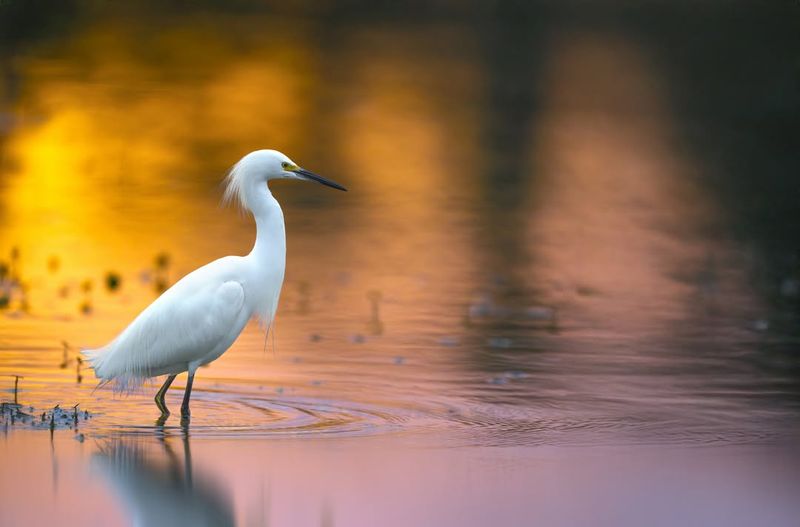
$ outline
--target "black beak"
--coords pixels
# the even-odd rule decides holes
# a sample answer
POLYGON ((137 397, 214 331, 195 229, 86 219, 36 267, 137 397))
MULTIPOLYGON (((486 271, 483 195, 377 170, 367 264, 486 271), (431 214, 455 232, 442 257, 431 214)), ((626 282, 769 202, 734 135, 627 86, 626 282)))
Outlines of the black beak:
POLYGON ((347 191, 347 189, 341 185, 331 180, 327 179, 312 172, 301 168, 295 169, 295 173, 299 174, 305 177, 310 180, 312 180, 324 185, 343 191, 347 191))

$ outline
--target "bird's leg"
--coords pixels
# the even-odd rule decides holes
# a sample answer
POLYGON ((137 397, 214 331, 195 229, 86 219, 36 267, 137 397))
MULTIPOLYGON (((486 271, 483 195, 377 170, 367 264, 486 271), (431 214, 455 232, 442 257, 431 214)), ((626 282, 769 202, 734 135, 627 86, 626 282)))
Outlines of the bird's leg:
POLYGON ((161 417, 166 418, 170 413, 164 401, 166 392, 176 377, 176 375, 174 374, 168 376, 166 380, 162 386, 156 394, 155 398, 155 402, 157 406, 161 412, 161 417))
POLYGON ((189 373, 188 375, 183 402, 181 408, 181 417, 190 417, 189 402, 192 388, 194 373, 189 373))

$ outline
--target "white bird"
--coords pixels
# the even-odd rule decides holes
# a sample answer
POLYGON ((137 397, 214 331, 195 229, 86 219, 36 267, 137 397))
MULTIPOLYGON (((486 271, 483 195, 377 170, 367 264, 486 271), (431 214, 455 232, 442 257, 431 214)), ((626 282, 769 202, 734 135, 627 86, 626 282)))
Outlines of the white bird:
POLYGON ((105 382, 115 381, 121 390, 140 383, 146 378, 169 375, 154 398, 163 419, 170 415, 163 398, 178 373, 189 372, 181 410, 182 417, 190 416, 189 401, 195 372, 199 367, 220 357, 233 343, 251 318, 256 317, 267 327, 273 322, 284 277, 286 246, 283 212, 266 183, 274 179, 291 179, 310 180, 344 191, 345 187, 298 166, 284 154, 274 150, 258 150, 245 155, 230 171, 226 179, 225 202, 236 201, 255 217, 257 232, 254 248, 248 255, 223 257, 195 270, 182 278, 145 309, 112 341, 102 348, 84 351, 98 378, 105 382))

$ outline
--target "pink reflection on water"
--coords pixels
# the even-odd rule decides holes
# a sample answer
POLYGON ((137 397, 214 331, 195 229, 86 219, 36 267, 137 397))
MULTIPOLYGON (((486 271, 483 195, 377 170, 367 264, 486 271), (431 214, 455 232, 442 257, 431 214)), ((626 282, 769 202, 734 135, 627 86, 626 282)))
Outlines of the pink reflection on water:
POLYGON ((535 140, 539 177, 531 198, 536 212, 529 218, 530 240, 538 261, 533 273, 537 281, 552 284, 553 294, 568 307, 567 315, 599 332, 645 335, 671 331, 670 325, 716 312, 737 317, 762 309, 746 282, 747 263, 721 232, 724 219, 695 176, 702 169, 681 153, 670 113, 668 92, 664 94, 659 74, 643 54, 624 40, 594 35, 557 39, 544 82, 546 106, 535 140))
POLYGON ((3 524, 40 525, 53 518, 70 525, 182 524, 202 511, 209 513, 197 518, 204 525, 364 525, 480 526, 495 523, 506 525, 675 525, 734 526, 757 525, 792 525, 796 510, 793 490, 798 485, 797 459, 770 448, 744 447, 724 450, 665 448, 514 448, 440 449, 405 439, 286 441, 236 441, 182 440, 180 434, 163 439, 110 438, 94 444, 76 442, 67 434, 58 434, 50 456, 47 435, 21 431, 0 443, 9 469, 0 473, 0 491, 6 504, 0 511, 3 524), (19 477, 34 471, 36 478, 19 477))

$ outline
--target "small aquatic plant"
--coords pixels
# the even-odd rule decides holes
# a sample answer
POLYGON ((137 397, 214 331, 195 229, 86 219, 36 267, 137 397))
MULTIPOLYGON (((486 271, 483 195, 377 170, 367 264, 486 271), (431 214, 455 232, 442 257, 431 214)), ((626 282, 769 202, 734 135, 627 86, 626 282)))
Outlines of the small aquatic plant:
POLYGON ((10 255, 10 263, 8 272, 11 282, 18 281, 20 273, 19 270, 20 250, 18 246, 14 246, 11 250, 10 255))
POLYGON ((59 368, 64 369, 68 366, 69 362, 69 358, 68 356, 70 348, 69 344, 65 341, 62 341, 62 362, 59 364, 59 368))
POLYGON ((105 276, 105 283, 106 289, 110 292, 114 292, 120 288, 122 281, 121 275, 114 271, 108 271, 105 276))
POLYGON ((154 260, 155 266, 157 270, 165 270, 169 267, 171 259, 169 254, 162 251, 156 255, 154 260))
POLYGON ((92 314, 93 308, 91 298, 91 292, 93 288, 93 281, 90 279, 86 279, 81 282, 80 288, 84 295, 83 299, 79 306, 79 309, 82 314, 87 315, 92 314))
POLYGON ((34 429, 54 431, 61 429, 71 429, 77 433, 81 422, 91 419, 92 415, 88 410, 78 410, 79 403, 67 409, 62 408, 60 404, 55 405, 52 409, 40 411, 32 406, 26 408, 18 403, 1 402, 0 407, 0 424, 7 426, 27 426, 34 429))

